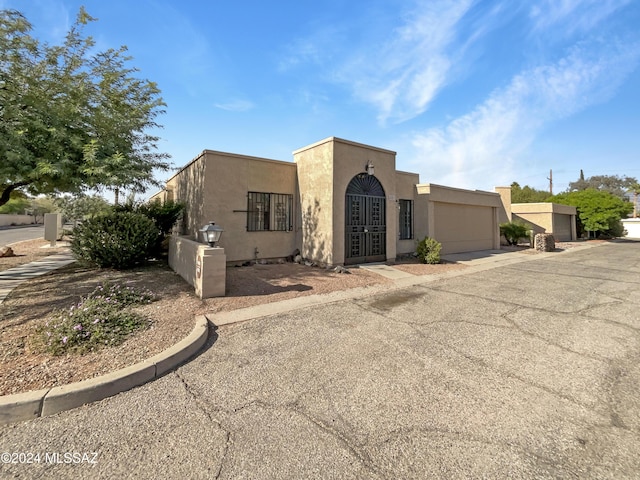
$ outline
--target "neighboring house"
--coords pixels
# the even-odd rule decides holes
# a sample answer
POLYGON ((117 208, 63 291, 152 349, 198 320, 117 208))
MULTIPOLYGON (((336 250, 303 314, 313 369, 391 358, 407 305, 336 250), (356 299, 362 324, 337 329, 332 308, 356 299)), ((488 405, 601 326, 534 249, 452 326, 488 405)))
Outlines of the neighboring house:
POLYGON ((398 255, 414 253, 417 241, 429 235, 442 243, 443 254, 500 248, 499 219, 505 212, 499 193, 466 190, 430 184, 420 184, 418 174, 396 171, 396 152, 331 137, 293 152, 293 163, 208 150, 204 151, 169 180, 165 189, 151 198, 178 200, 187 204, 180 233, 197 239, 200 227, 211 221, 225 229, 219 245, 224 248, 229 264, 258 259, 285 258, 298 250, 305 259, 328 265, 350 264, 394 260, 398 255))
POLYGON ((496 191, 500 193, 503 202, 504 210, 501 215, 500 223, 511 221, 521 221, 531 226, 534 234, 539 233, 548 233, 553 235, 556 241, 575 241, 577 238, 576 221, 577 207, 545 202, 539 203, 525 203, 511 204, 511 187, 496 187, 496 191))

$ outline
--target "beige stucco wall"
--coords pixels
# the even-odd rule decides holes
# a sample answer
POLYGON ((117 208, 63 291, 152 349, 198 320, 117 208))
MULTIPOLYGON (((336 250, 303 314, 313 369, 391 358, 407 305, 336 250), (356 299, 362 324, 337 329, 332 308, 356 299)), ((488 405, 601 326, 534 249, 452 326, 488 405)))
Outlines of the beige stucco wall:
POLYGON ((333 256, 335 264, 343 264, 345 260, 345 198, 347 186, 356 175, 366 171, 367 162, 371 161, 375 168, 375 176, 384 188, 386 199, 386 255, 388 260, 395 260, 398 224, 398 211, 395 205, 396 195, 396 185, 395 152, 344 140, 333 137, 334 149, 334 208, 333 212, 334 224, 334 245, 333 256))
POLYGON ((328 264, 333 264, 333 194, 334 190, 333 177, 333 143, 325 140, 293 152, 294 160, 297 167, 297 178, 301 220, 299 242, 302 257, 328 264))
POLYGON ((499 224, 511 222, 512 216, 511 203, 512 205, 511 194, 511 186, 507 187, 495 187, 494 191, 500 195, 501 201, 501 207, 498 211, 498 220, 499 224))
POLYGON ((511 204, 513 222, 517 220, 522 221, 530 225, 535 233, 549 233, 553 235, 556 241, 571 241, 576 239, 576 207, 545 202, 539 203, 529 203, 511 204))
POLYGON ((354 176, 365 171, 366 164, 371 160, 375 169, 375 176, 384 187, 386 198, 386 221, 387 225, 386 244, 386 254, 388 259, 395 259, 396 253, 398 214, 395 206, 396 190, 395 152, 352 142, 334 137, 331 137, 293 152, 294 160, 299 168, 297 172, 302 214, 302 256, 327 264, 343 264, 345 260, 345 197, 347 186, 354 176))
POLYGON ((499 249, 499 211, 502 207, 502 201, 499 193, 480 191, 475 191, 455 188, 432 184, 421 184, 416 186, 419 197, 426 197, 426 204, 427 220, 427 235, 442 243, 442 254, 446 254, 491 249, 499 249))
POLYGON ((430 184, 418 184, 418 174, 395 171, 396 152, 331 137, 293 152, 294 163, 206 150, 168 181, 165 190, 153 196, 161 200, 173 199, 187 204, 180 233, 198 238, 200 228, 211 220, 225 229, 219 245, 225 249, 229 263, 254 259, 287 257, 298 247, 304 258, 331 265, 343 264, 345 260, 345 197, 347 186, 355 176, 365 171, 368 162, 374 164, 375 176, 384 188, 386 200, 386 259, 393 260, 399 254, 415 252, 416 241, 430 235, 443 243, 443 253, 499 248, 498 218, 500 210, 507 211, 499 193, 466 190, 430 184), (250 191, 293 195, 292 231, 284 232, 265 231, 247 232, 247 195, 250 191), (413 219, 413 239, 399 241, 399 204, 400 199, 414 200, 413 219))
POLYGON ((206 150, 168 183, 167 188, 173 190, 175 199, 187 203, 182 233, 201 241, 198 230, 212 220, 224 229, 219 246, 225 249, 227 261, 231 262, 257 258, 276 258, 289 256, 296 247, 296 230, 298 207, 296 189, 296 166, 292 163, 206 150), (269 193, 291 194, 293 198, 293 229, 287 232, 275 231, 247 232, 247 195, 249 191, 269 193))

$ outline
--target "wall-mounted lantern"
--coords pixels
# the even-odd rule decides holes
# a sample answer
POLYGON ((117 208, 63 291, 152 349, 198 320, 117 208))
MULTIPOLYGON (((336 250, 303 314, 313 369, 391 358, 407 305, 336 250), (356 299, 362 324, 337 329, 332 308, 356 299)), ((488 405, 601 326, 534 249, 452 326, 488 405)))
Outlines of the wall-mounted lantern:
POLYGON ((200 229, 203 234, 204 240, 208 243, 210 247, 214 247, 217 242, 219 241, 221 234, 224 230, 213 222, 211 222, 200 229))
POLYGON ((366 173, 369 175, 374 175, 374 166, 370 159, 366 166, 366 173))

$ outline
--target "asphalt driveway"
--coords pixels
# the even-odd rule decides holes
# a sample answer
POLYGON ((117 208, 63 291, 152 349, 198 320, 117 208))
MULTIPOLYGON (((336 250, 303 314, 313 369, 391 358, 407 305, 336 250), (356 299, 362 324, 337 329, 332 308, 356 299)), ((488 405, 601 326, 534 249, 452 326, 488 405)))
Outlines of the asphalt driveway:
POLYGON ((621 242, 536 259, 369 296, 219 328, 202 355, 159 380, 92 405, 46 418, 0 427, 0 452, 31 453, 32 463, 0 463, 1 478, 381 478, 580 478, 639 478, 640 463, 640 242, 621 242))

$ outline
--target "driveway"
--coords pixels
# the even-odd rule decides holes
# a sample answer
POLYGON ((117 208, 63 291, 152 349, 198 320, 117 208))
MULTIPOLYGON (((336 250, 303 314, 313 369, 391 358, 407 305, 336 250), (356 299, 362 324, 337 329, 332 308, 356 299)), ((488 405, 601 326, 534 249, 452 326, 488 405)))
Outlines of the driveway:
POLYGON ((640 454, 640 243, 622 242, 542 257, 523 255, 525 261, 378 294, 218 328, 202 355, 159 380, 92 405, 24 423, 0 427, 0 451, 39 454, 39 463, 0 465, 1 478, 292 478, 362 478, 385 479, 408 478, 584 478, 603 479, 639 478, 640 454))

